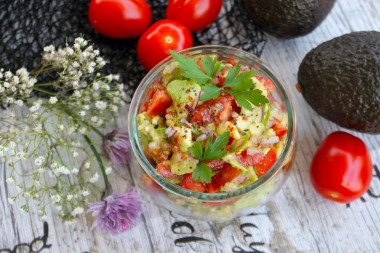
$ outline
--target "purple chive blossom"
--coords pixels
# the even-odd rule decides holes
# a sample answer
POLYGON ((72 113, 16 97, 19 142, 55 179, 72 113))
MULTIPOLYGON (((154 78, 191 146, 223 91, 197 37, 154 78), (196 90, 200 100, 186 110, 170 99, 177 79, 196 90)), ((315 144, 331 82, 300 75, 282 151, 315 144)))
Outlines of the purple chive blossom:
POLYGON ((89 204, 89 208, 88 212, 99 212, 92 226, 92 230, 95 226, 97 228, 115 235, 122 232, 132 228, 136 225, 138 219, 142 211, 142 203, 139 196, 138 192, 133 189, 128 190, 123 194, 117 194, 113 193, 105 198, 104 200, 96 203, 89 204))
POLYGON ((127 128, 117 128, 112 131, 104 136, 103 139, 102 147, 104 152, 111 160, 114 165, 117 166, 126 164, 128 162, 130 146, 129 139, 128 131, 127 128))

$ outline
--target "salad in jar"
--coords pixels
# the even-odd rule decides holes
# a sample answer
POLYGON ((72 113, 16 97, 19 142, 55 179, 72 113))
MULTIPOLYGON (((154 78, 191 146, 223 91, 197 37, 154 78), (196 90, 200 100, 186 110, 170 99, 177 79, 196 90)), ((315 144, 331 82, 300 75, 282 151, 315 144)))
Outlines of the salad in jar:
POLYGON ((254 182, 268 171, 276 161, 284 148, 288 126, 288 115, 283 105, 279 103, 271 93, 276 88, 271 80, 258 75, 258 71, 245 66, 241 66, 230 60, 222 61, 211 55, 202 55, 195 59, 172 51, 171 54, 175 61, 164 68, 161 81, 154 81, 149 93, 147 102, 143 104, 137 119, 140 142, 147 157, 157 173, 161 175, 171 182, 191 191, 213 193, 234 191, 254 182))

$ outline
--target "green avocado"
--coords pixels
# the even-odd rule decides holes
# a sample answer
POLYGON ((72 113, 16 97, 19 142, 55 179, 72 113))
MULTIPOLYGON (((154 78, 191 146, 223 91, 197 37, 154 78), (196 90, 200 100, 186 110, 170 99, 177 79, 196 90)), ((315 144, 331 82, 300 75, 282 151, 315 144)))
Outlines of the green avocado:
POLYGON ((309 1, 301 0, 244 0, 244 5, 247 11, 254 22, 267 33, 280 38, 292 38, 304 35, 315 29, 325 18, 333 7, 335 0, 307 0, 309 1))
POLYGON ((365 31, 361 32, 355 32, 338 37, 323 43, 308 53, 303 60, 299 68, 298 75, 298 82, 301 91, 305 99, 317 113, 343 127, 362 132, 376 134, 380 134, 380 32, 374 31, 365 31))

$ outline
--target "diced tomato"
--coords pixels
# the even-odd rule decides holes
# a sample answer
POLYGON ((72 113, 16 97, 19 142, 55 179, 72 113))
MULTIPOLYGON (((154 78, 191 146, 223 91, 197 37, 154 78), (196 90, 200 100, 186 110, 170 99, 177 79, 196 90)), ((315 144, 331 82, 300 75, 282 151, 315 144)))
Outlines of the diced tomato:
POLYGON ((275 88, 275 87, 274 83, 270 80, 266 78, 259 76, 255 76, 258 80, 264 84, 264 86, 268 92, 268 93, 272 92, 275 88))
POLYGON ((221 186, 223 186, 228 182, 230 182, 235 178, 241 174, 240 170, 234 167, 228 163, 225 163, 223 167, 218 174, 214 175, 212 179, 221 186))
POLYGON ((273 165, 276 162, 277 158, 276 152, 275 149, 271 148, 267 153, 263 161, 255 165, 256 171, 259 177, 263 176, 273 165))
POLYGON ((225 163, 226 162, 222 159, 218 159, 216 160, 203 162, 212 168, 210 169, 213 170, 213 171, 222 169, 225 163))
POLYGON ((225 77, 221 75, 218 75, 216 76, 218 80, 218 84, 217 82, 216 86, 221 87, 223 86, 225 81, 225 77))
POLYGON ((231 60, 227 60, 226 63, 226 64, 230 64, 230 65, 234 66, 237 64, 231 60))
POLYGON ((206 192, 209 193, 218 193, 220 190, 220 185, 217 183, 213 181, 212 182, 206 185, 206 192))
POLYGON ((207 124, 217 121, 224 122, 230 120, 232 115, 233 105, 235 103, 235 99, 230 95, 226 93, 222 92, 218 98, 211 100, 205 101, 202 105, 198 105, 195 109, 192 120, 200 123, 207 124), (214 110, 214 116, 212 107, 219 107, 223 108, 220 110, 214 110))
POLYGON ((264 159, 263 155, 261 153, 257 153, 252 155, 248 155, 246 151, 243 151, 242 153, 236 156, 239 163, 245 167, 249 166, 253 166, 258 164, 262 162, 264 159))
POLYGON ((286 127, 281 126, 280 122, 276 122, 276 123, 272 128, 275 132, 278 137, 280 138, 286 134, 288 130, 286 127))
POLYGON ((166 109, 171 105, 172 101, 171 97, 170 96, 167 92, 166 90, 156 90, 153 96, 153 97, 149 102, 148 107, 147 105, 146 115, 151 116, 155 116, 160 114, 161 113, 165 113, 166 109))
POLYGON ((235 99, 230 95, 226 93, 222 92, 218 98, 216 100, 222 104, 223 105, 223 109, 222 110, 219 114, 218 117, 221 122, 224 122, 230 120, 232 113, 232 104, 235 99))
POLYGON ((164 163, 159 163, 158 165, 157 163, 156 169, 157 173, 158 173, 163 176, 169 178, 173 178, 177 177, 177 175, 172 173, 170 167, 166 165, 162 164, 164 163))
POLYGON ((242 165, 246 167, 249 166, 254 166, 259 177, 260 177, 266 173, 273 165, 276 161, 277 157, 276 152, 272 147, 264 157, 261 153, 257 153, 253 155, 248 155, 245 151, 238 155, 237 158, 238 162, 242 165))
POLYGON ((207 100, 209 101, 205 101, 202 105, 198 105, 195 109, 192 119, 194 121, 205 124, 210 124, 208 123, 214 122, 214 118, 212 114, 210 106, 211 106, 211 101, 213 100, 207 100))
POLYGON ((155 91, 158 90, 165 90, 165 88, 162 83, 157 82, 159 81, 154 80, 153 83, 153 88, 155 91))
POLYGON ((206 188, 206 184, 203 182, 195 182, 194 178, 192 177, 192 173, 187 173, 189 174, 186 174, 183 180, 180 185, 181 187, 192 191, 201 192, 205 192, 206 188))

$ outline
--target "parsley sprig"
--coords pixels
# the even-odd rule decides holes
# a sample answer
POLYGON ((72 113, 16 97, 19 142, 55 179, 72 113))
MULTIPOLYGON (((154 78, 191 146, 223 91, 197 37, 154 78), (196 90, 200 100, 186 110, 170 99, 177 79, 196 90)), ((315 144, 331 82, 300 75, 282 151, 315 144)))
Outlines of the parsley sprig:
POLYGON ((215 139, 215 142, 211 137, 206 143, 204 151, 199 141, 194 142, 194 147, 190 148, 190 153, 194 156, 200 161, 192 175, 196 182, 201 182, 210 183, 212 176, 218 173, 217 171, 211 171, 211 167, 203 162, 205 162, 219 159, 223 157, 227 154, 228 150, 222 150, 228 143, 230 136, 230 132, 228 131, 222 134, 215 139))
POLYGON ((244 107, 250 111, 253 110, 252 104, 256 106, 267 104, 270 101, 263 95, 261 90, 256 89, 251 77, 255 76, 258 72, 254 70, 248 70, 241 73, 241 65, 234 65, 229 71, 222 87, 219 87, 214 84, 213 79, 220 70, 221 68, 221 61, 220 61, 207 55, 203 57, 201 62, 203 70, 199 66, 192 58, 188 58, 171 50, 171 54, 175 60, 179 63, 179 67, 185 72, 182 74, 184 77, 196 80, 201 86, 201 94, 200 101, 204 101, 218 98, 222 90, 223 91, 233 96, 240 107, 244 107))

